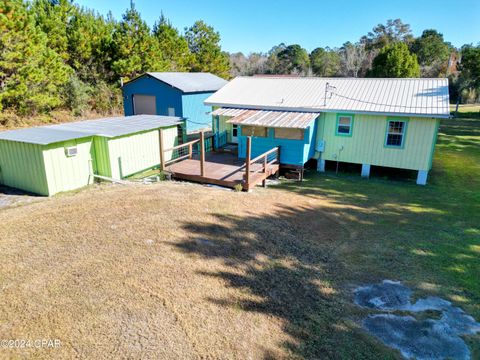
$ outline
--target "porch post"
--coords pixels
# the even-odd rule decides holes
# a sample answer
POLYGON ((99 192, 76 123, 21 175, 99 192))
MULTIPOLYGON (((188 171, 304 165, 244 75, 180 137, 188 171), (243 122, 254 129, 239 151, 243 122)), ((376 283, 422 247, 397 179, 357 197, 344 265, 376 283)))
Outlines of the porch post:
POLYGON ((161 171, 164 171, 165 169, 164 153, 163 134, 163 129, 159 129, 159 141, 160 159, 160 165, 161 171))
POLYGON ((323 172, 321 173, 325 172, 325 167, 326 163, 324 159, 320 158, 319 158, 317 162, 317 171, 319 172, 323 172))
POLYGON ((205 164, 204 166, 205 160, 205 152, 204 139, 205 141, 204 135, 204 131, 201 131, 200 134, 200 173, 203 178, 205 175, 205 164))
POLYGON ((369 178, 370 174, 370 164, 362 164, 361 177, 365 178, 369 178))
POLYGON ((428 171, 426 170, 420 170, 418 171, 417 182, 416 180, 417 185, 426 185, 427 183, 428 171))
POLYGON ((251 136, 248 136, 246 139, 246 179, 247 191, 249 186, 250 180, 250 171, 251 151, 251 136))
MULTIPOLYGON (((268 156, 267 154, 264 158, 263 171, 263 173, 267 173, 267 168, 268 156)), ((266 185, 266 177, 264 178, 262 182, 262 185, 265 189, 266 185)))

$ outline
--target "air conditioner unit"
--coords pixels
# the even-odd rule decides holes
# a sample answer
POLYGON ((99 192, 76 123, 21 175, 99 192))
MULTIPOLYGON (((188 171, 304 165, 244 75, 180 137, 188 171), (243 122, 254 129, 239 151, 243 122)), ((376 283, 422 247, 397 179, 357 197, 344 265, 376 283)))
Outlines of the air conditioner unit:
POLYGON ((72 147, 69 147, 65 148, 65 152, 67 157, 72 157, 77 155, 78 154, 78 150, 76 146, 72 147))

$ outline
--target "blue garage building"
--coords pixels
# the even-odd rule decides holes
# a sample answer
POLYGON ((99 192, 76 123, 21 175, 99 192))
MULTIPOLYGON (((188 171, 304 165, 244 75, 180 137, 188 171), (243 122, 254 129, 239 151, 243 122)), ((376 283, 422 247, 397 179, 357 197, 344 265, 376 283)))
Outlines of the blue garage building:
POLYGON ((186 118, 186 132, 190 133, 200 129, 211 127, 211 107, 203 104, 204 100, 225 85, 228 81, 209 73, 162 72, 148 72, 128 82, 123 85, 124 112, 126 116, 143 114, 154 115, 174 116, 186 118))

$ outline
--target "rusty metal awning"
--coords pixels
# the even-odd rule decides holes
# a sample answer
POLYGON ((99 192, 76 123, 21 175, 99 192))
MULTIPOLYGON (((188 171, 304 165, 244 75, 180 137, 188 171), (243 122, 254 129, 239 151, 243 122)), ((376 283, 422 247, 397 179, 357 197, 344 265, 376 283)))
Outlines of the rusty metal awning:
POLYGON ((232 108, 231 108, 219 108, 212 112, 211 115, 233 117, 226 122, 240 125, 259 126, 282 128, 295 128, 304 129, 308 128, 312 120, 318 117, 321 113, 317 112, 305 112, 283 111, 257 110, 232 108))

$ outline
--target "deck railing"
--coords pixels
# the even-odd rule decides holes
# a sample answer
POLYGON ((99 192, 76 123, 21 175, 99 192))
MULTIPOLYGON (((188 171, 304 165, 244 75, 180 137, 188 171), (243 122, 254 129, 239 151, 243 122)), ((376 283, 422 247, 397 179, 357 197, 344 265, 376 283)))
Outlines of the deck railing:
POLYGON ((216 132, 215 135, 215 148, 217 149, 227 144, 227 131, 222 131, 224 132, 216 132))
POLYGON ((247 137, 247 148, 245 168, 245 181, 248 189, 248 187, 251 181, 253 175, 259 173, 267 173, 269 166, 275 164, 280 164, 280 147, 275 147, 271 149, 252 159, 251 158, 251 137, 247 137))
POLYGON ((194 145, 200 142, 200 138, 192 141, 172 147, 167 149, 161 150, 161 164, 162 170, 165 170, 165 166, 172 163, 182 160, 187 159, 192 159, 194 153, 193 148, 194 145))

